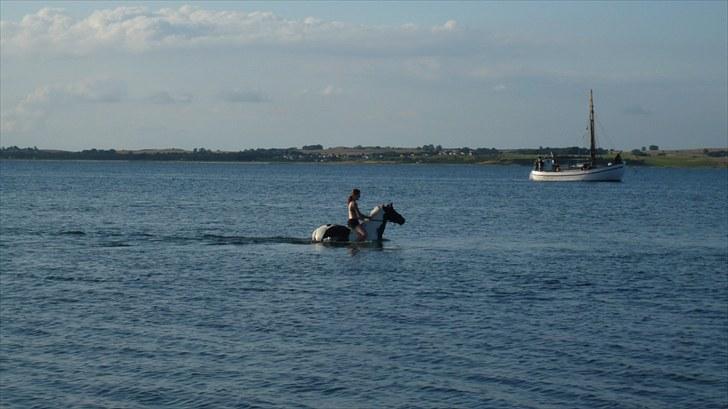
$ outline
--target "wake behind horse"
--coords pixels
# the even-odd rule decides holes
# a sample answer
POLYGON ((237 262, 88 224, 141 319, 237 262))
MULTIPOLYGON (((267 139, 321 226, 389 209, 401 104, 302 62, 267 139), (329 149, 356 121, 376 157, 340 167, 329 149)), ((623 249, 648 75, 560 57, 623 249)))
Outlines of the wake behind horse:
MULTIPOLYGON (((391 204, 377 206, 370 212, 369 219, 361 223, 367 234, 367 241, 381 241, 387 222, 392 222, 401 225, 405 223, 405 218, 398 213, 391 204)), ((357 237, 356 232, 346 226, 333 224, 327 224, 319 227, 313 231, 311 238, 313 242, 357 242, 357 237)))

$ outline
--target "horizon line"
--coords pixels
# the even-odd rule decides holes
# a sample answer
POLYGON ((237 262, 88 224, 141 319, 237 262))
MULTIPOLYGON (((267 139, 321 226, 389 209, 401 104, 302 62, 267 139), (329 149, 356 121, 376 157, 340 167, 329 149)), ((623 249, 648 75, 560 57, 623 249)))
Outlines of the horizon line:
MULTIPOLYGON (((564 149, 576 148, 583 149, 588 149, 588 147, 575 145, 565 146, 547 146, 510 148, 486 147, 471 147, 467 146, 451 147, 429 144, 414 147, 408 146, 382 146, 378 145, 368 146, 359 145, 353 146, 333 146, 325 147, 319 144, 283 147, 251 147, 232 150, 198 147, 192 149, 173 147, 115 148, 100 148, 96 147, 76 149, 62 148, 39 148, 35 146, 20 147, 16 145, 8 146, 0 146, 0 150, 5 150, 13 148, 24 150, 28 149, 42 151, 73 152, 79 152, 96 150, 101 151, 132 152, 148 151, 157 152, 172 151, 193 153, 200 150, 213 153, 217 152, 222 153, 242 152, 248 150, 256 150, 260 149, 267 150, 333 150, 337 149, 360 150, 366 149, 373 150, 393 149, 398 150, 422 150, 426 147, 438 147, 442 150, 471 150, 486 149, 504 151, 564 149), (312 148, 319 146, 322 148, 312 148)), ((636 150, 683 151, 706 150, 719 150, 728 149, 728 146, 705 146, 681 148, 661 148, 657 145, 645 145, 640 147, 619 149, 615 148, 596 148, 601 150, 622 152, 636 150)))

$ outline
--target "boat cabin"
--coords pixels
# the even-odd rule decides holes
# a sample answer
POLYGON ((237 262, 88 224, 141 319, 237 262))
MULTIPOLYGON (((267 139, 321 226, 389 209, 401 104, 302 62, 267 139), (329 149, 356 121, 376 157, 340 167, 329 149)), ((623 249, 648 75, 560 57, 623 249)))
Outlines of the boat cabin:
POLYGON ((557 172, 561 170, 560 164, 553 155, 553 152, 550 158, 543 158, 539 157, 534 164, 534 170, 538 171, 542 171, 551 172, 555 171, 557 172))

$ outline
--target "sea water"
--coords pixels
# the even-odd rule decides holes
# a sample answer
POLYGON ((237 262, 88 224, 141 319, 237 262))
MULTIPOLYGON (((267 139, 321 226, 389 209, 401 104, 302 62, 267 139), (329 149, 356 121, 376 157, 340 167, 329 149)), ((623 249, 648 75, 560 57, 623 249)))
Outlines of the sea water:
POLYGON ((724 408, 728 406, 728 170, 629 168, 622 183, 529 183, 527 166, 339 165, 1 161, 0 168, 0 406, 4 408, 61 407, 157 408, 162 407, 259 408, 476 408, 724 408), (362 190, 361 209, 391 202, 407 221, 403 226, 388 224, 381 245, 329 246, 309 243, 311 231, 323 223, 346 223, 346 198, 354 187, 362 190))

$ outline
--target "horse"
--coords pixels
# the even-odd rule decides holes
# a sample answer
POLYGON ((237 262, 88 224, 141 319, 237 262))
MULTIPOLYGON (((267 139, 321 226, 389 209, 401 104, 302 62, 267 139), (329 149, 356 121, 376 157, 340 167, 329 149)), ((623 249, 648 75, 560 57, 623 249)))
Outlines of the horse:
MULTIPOLYGON (((398 213, 394 208, 393 204, 381 205, 377 206, 370 212, 369 219, 360 224, 366 232, 368 241, 382 241, 383 233, 385 229, 387 222, 392 222, 401 225, 405 223, 405 218, 398 213)), ((346 226, 333 224, 327 224, 319 227, 312 232, 311 238, 313 242, 358 242, 356 232, 346 226)))

